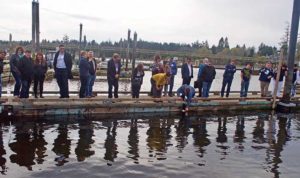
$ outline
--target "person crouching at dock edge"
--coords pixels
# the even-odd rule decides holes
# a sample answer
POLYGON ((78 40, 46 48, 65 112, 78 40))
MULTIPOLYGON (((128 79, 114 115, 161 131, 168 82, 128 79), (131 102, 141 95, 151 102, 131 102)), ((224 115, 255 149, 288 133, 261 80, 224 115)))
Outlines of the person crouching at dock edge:
POLYGON ((181 98, 185 103, 183 104, 182 109, 183 112, 187 112, 189 109, 189 107, 192 101, 192 99, 195 95, 195 90, 192 86, 185 84, 181 86, 177 91, 177 96, 181 98))
POLYGON ((93 51, 89 51, 88 54, 88 60, 90 64, 91 67, 89 79, 87 85, 86 93, 86 97, 96 97, 93 94, 93 88, 96 77, 97 64, 95 58, 94 59, 94 55, 93 51))
POLYGON ((236 71, 235 60, 231 60, 230 63, 225 66, 225 70, 223 76, 223 81, 221 91, 221 97, 224 97, 224 94, 226 85, 227 85, 226 96, 227 97, 229 97, 229 93, 230 93, 231 86, 234 76, 234 75, 236 71))
POLYGON ((153 88, 153 97, 156 98, 161 98, 162 94, 162 90, 164 85, 167 83, 168 79, 169 76, 170 78, 170 73, 160 73, 153 75, 151 79, 151 83, 153 88))
POLYGON ((66 52, 65 53, 65 49, 64 45, 59 45, 59 50, 55 55, 53 63, 53 65, 55 73, 55 77, 57 81, 59 87, 60 93, 60 98, 69 98, 69 92, 68 79, 72 79, 73 77, 71 72, 72 68, 72 59, 70 54, 66 52))
POLYGON ((86 96, 86 91, 88 83, 88 82, 90 75, 91 66, 88 60, 87 56, 87 52, 85 51, 81 51, 80 56, 79 68, 80 74, 80 81, 81 83, 79 95, 80 98, 85 98, 86 96))
POLYGON ((115 53, 114 55, 113 53, 113 57, 112 59, 108 61, 107 67, 107 71, 108 89, 108 98, 112 98, 112 89, 114 86, 114 98, 118 98, 118 89, 119 85, 118 83, 120 75, 121 67, 120 58, 119 54, 115 53))
POLYGON ((268 90, 271 79, 274 76, 272 68, 272 64, 271 62, 267 62, 265 65, 265 67, 261 68, 259 72, 260 74, 259 78, 261 90, 261 97, 267 97, 268 93, 268 90))
POLYGON ((1 50, 0 51, 0 98, 2 95, 2 76, 4 65, 4 58, 5 60, 6 52, 1 50))
POLYGON ((141 86, 143 82, 143 78, 145 74, 144 71, 143 64, 141 63, 139 63, 135 69, 134 69, 132 77, 132 83, 131 81, 132 87, 131 86, 132 90, 132 98, 139 98, 139 97, 141 86))
POLYGON ((241 71, 241 86, 240 97, 247 97, 248 90, 249 86, 252 73, 251 67, 252 67, 250 63, 247 63, 245 69, 244 67, 241 71))
POLYGON ((18 63, 20 60, 24 55, 24 49, 23 47, 19 47, 16 49, 16 53, 11 56, 10 61, 10 69, 15 81, 14 92, 14 96, 19 97, 20 93, 21 84, 21 80, 20 71, 18 69, 18 63))
POLYGON ((20 71, 21 81, 21 87, 20 98, 29 98, 29 91, 32 80, 34 73, 34 68, 33 61, 31 57, 31 52, 30 50, 26 50, 25 52, 25 56, 20 59, 18 63, 18 70, 20 71))
POLYGON ((46 62, 44 58, 42 53, 37 53, 35 62, 34 63, 34 94, 35 98, 38 98, 37 92, 38 84, 39 86, 39 90, 40 98, 44 98, 43 95, 43 86, 48 67, 46 62))

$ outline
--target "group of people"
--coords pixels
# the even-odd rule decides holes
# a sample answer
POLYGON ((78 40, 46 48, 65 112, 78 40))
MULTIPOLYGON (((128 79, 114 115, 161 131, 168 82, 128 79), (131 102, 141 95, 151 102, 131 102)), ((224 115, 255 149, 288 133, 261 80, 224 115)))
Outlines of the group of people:
MULTIPOLYGON (((33 61, 31 51, 18 47, 10 59, 10 67, 11 73, 15 80, 15 83, 13 95, 22 98, 28 98, 30 86, 33 80, 34 85, 33 89, 35 98, 43 98, 43 85, 48 68, 47 63, 42 53, 38 52, 33 61)), ((203 61, 198 67, 198 71, 197 78, 194 83, 194 87, 191 86, 191 81, 194 76, 192 60, 189 56, 183 64, 181 69, 182 85, 177 91, 177 95, 187 102, 189 106, 191 100, 195 95, 195 88, 199 88, 199 93, 198 97, 209 97, 210 89, 216 75, 216 71, 210 60, 206 58, 203 61)), ((159 98, 165 96, 173 97, 174 80, 177 73, 177 64, 175 59, 171 58, 167 60, 163 60, 159 55, 154 55, 154 62, 150 67, 152 74, 150 81, 151 85, 150 97, 159 98)), ((97 68, 97 64, 92 51, 80 51, 79 69, 80 85, 79 98, 86 98, 94 97, 93 92, 93 88, 96 77, 97 68)), ((60 45, 58 51, 55 55, 53 63, 54 73, 59 88, 60 98, 69 98, 69 92, 68 79, 72 79, 72 59, 70 54, 66 52, 64 45, 60 45)), ((120 57, 116 52, 107 64, 108 98, 118 98, 118 92, 121 67, 120 57)), ((275 84, 277 72, 272 69, 272 62, 267 62, 265 66, 260 69, 260 74, 259 78, 261 90, 261 96, 264 97, 268 96, 269 87, 270 83, 275 84)), ((221 97, 229 97, 231 87, 236 71, 235 59, 225 66, 221 91, 221 97)), ((139 63, 131 75, 131 88, 132 98, 139 98, 141 88, 145 74, 143 64, 139 63)), ((253 70, 251 64, 247 63, 241 71, 241 84, 240 97, 247 97, 248 90, 253 70)), ((282 89, 284 77, 287 77, 287 66, 283 65, 280 70, 278 89, 275 92, 273 87, 272 93, 276 93, 278 97, 282 89)), ((296 83, 300 76, 296 65, 295 64, 293 79, 292 95, 295 95, 296 83)), ((6 55, 5 51, 0 51, 0 77, 3 72, 3 61, 6 55)), ((0 92, 2 86, 0 80, 0 92)))

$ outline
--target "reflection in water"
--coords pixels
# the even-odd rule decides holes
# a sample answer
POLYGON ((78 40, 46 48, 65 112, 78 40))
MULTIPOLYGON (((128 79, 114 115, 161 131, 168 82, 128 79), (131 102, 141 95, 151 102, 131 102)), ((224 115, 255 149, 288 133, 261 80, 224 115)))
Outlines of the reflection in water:
POLYGON ((91 121, 80 121, 79 124, 79 139, 77 145, 76 149, 75 147, 75 152, 78 161, 84 161, 85 159, 86 158, 91 156, 95 154, 96 153, 92 150, 90 150, 91 146, 94 142, 93 138, 92 140, 93 134, 93 129, 91 121))
POLYGON ((209 135, 207 134, 206 123, 206 119, 199 118, 201 119, 197 119, 195 124, 193 124, 193 131, 194 145, 199 148, 198 149, 199 157, 203 157, 206 151, 205 147, 209 145, 210 144, 210 140, 208 138, 209 135))
MULTIPOLYGON (((114 162, 114 159, 117 158, 118 150, 117 152, 118 144, 117 146, 116 141, 117 131, 116 133, 117 127, 117 121, 112 121, 114 122, 106 121, 108 122, 103 122, 103 125, 107 127, 107 133, 106 131, 107 136, 104 145, 106 151, 104 157, 104 159, 109 161, 114 162)), ((111 165, 111 163, 108 163, 108 165, 111 165)))
POLYGON ((0 138, 0 161, 1 171, 0 171, 2 175, 5 175, 7 171, 6 162, 6 158, 5 160, 4 156, 6 153, 4 146, 3 135, 3 131, 4 129, 2 124, 1 123, 0 138))
POLYGON ((134 161, 135 159, 135 163, 138 163, 139 154, 139 150, 138 146, 139 142, 139 137, 137 123, 137 119, 131 119, 130 129, 129 132, 128 139, 129 149, 128 153, 129 153, 128 157, 133 159, 134 161))
POLYGON ((35 157, 35 145, 33 135, 33 130, 34 124, 30 122, 22 123, 20 123, 16 124, 15 131, 14 129, 15 137, 14 142, 9 144, 10 149, 15 153, 9 156, 12 163, 15 163, 19 165, 19 166, 23 166, 27 167, 28 170, 32 170, 32 166, 35 165, 34 159, 35 157))
POLYGON ((68 127, 66 123, 60 123, 57 130, 58 134, 57 138, 54 141, 54 146, 52 150, 57 156, 55 159, 56 163, 57 162, 56 166, 61 166, 68 162, 67 158, 69 158, 70 153, 71 139, 69 139, 68 134, 68 127))
POLYGON ((245 133, 244 129, 245 127, 244 123, 245 125, 245 120, 243 116, 238 116, 237 118, 236 127, 234 139, 235 144, 236 143, 238 143, 238 150, 243 151, 244 149, 243 142, 244 144, 244 140, 246 137, 245 138, 245 133))
POLYGON ((223 116, 210 118, 194 116, 176 116, 171 118, 167 117, 140 119, 135 116, 129 120, 112 120, 100 121, 82 120, 78 121, 78 127, 72 127, 73 123, 59 121, 57 125, 50 122, 37 123, 29 122, 17 122, 11 125, 12 131, 2 124, 0 130, 0 173, 9 177, 18 177, 13 174, 17 171, 21 177, 26 177, 25 173, 46 172, 48 177, 61 177, 54 174, 60 171, 66 173, 63 177, 68 177, 76 175, 77 171, 87 170, 94 174, 101 173, 100 177, 111 177, 111 170, 107 166, 114 164, 114 172, 126 177, 141 177, 141 173, 153 177, 163 177, 162 172, 171 177, 176 174, 179 178, 188 175, 197 175, 201 172, 204 176, 211 177, 210 169, 213 164, 214 172, 220 175, 224 172, 224 165, 228 165, 233 168, 226 172, 229 176, 236 175, 242 177, 290 177, 289 169, 300 174, 297 163, 300 159, 296 156, 300 146, 299 141, 300 133, 297 127, 299 123, 299 116, 295 115, 284 116, 272 115, 254 116, 236 115, 232 117, 223 116), (105 152, 100 155, 95 155, 97 145, 104 143, 105 152), (79 139, 74 141, 71 149, 71 137, 74 133, 78 133, 79 139), (106 135, 93 136, 96 133, 106 133, 106 135), (288 154, 281 154, 285 150, 289 150, 288 154), (185 174, 178 175, 177 169, 185 174), (104 164, 98 157, 104 157, 104 164), (118 150, 123 150, 120 157, 118 150), (83 165, 76 163, 85 161, 83 165), (99 170, 95 169, 95 165, 99 166, 99 170), (200 165, 204 169, 196 169, 200 165), (68 159, 76 156, 77 159, 68 159), (58 168, 54 165, 63 166, 58 168), (105 174, 106 169, 110 171, 105 174), (233 143, 229 138, 233 138, 233 143), (133 175, 125 174, 129 172, 133 175), (117 138, 118 134, 122 136, 117 138), (239 166, 244 164, 248 166, 239 166), (53 153, 48 149, 52 149, 53 153), (226 156, 230 153, 230 157, 226 156), (162 174, 154 174, 158 172, 162 174), (125 138, 125 140, 118 139, 125 138))

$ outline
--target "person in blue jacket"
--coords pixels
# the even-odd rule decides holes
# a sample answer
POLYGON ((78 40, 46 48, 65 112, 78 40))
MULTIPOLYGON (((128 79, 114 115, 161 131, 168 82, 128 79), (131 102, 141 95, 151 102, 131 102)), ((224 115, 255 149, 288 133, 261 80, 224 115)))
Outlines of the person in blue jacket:
POLYGON ((185 84, 190 85, 191 80, 193 77, 193 70, 192 59, 189 57, 188 56, 186 63, 182 65, 181 74, 182 72, 183 85, 185 84))
POLYGON ((171 75, 169 80, 170 84, 169 92, 168 94, 171 98, 173 95, 174 79, 177 74, 177 65, 175 60, 174 62, 174 58, 170 58, 169 64, 171 69, 171 75))
POLYGON ((189 110, 189 107, 192 101, 192 99, 195 95, 195 90, 192 86, 185 84, 181 86, 177 91, 177 96, 181 98, 185 103, 184 103, 182 108, 183 110, 181 111, 185 112, 189 110))
POLYGON ((224 97, 225 88, 227 85, 226 96, 227 97, 229 97, 230 90, 231 86, 234 76, 234 75, 236 71, 235 60, 231 60, 230 64, 228 64, 225 66, 225 70, 223 76, 223 80, 221 92, 221 97, 224 97))
POLYGON ((203 82, 202 78, 202 74, 205 67, 206 66, 210 63, 209 62, 208 58, 204 58, 206 59, 203 59, 203 64, 202 62, 199 66, 198 72, 198 76, 197 80, 198 84, 199 93, 198 97, 202 97, 203 82))
POLYGON ((79 98, 85 98, 86 96, 86 91, 89 77, 90 77, 91 66, 87 58, 87 53, 86 51, 82 51, 81 54, 79 65, 80 79, 81 85, 80 87, 79 98))

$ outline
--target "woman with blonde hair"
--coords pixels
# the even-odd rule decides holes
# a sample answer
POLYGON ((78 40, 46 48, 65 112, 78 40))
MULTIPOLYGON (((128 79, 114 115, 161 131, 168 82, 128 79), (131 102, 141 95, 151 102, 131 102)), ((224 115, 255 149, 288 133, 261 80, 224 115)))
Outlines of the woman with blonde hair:
POLYGON ((36 54, 36 58, 34 64, 34 94, 35 98, 38 98, 37 92, 37 88, 39 84, 39 90, 40 98, 44 98, 43 95, 43 86, 44 82, 48 67, 47 64, 46 59, 45 61, 43 53, 39 52, 36 54))

